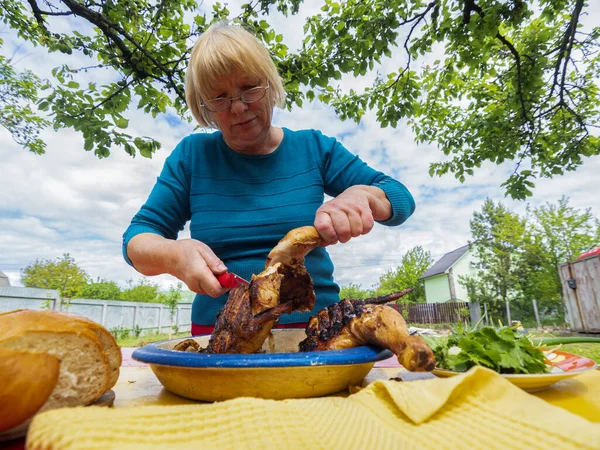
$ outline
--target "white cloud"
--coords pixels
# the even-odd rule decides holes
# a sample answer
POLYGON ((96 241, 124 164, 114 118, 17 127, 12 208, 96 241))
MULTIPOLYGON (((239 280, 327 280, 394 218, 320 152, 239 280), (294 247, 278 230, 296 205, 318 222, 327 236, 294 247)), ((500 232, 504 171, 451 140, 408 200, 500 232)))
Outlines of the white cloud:
MULTIPOLYGON (((134 109, 128 114, 131 135, 149 135, 161 142, 162 147, 152 159, 129 157, 122 149, 115 149, 110 157, 100 160, 84 150, 81 136, 69 130, 47 130, 41 135, 48 146, 46 155, 34 155, 19 147, 5 130, 0 130, 0 269, 8 275, 12 284, 19 285, 20 270, 37 259, 53 259, 67 252, 94 278, 98 277, 118 281, 123 287, 128 279, 141 277, 121 257, 121 237, 129 222, 147 197, 167 156, 181 138, 194 129, 189 123, 174 128, 165 118, 154 119, 134 109)), ((520 213, 524 213, 525 203, 506 199, 499 187, 513 168, 510 162, 501 166, 485 165, 462 185, 452 175, 431 178, 428 173, 430 164, 444 157, 433 145, 416 145, 410 130, 402 123, 395 129, 381 129, 372 114, 367 114, 359 125, 338 120, 332 110, 318 103, 306 103, 303 109, 276 112, 273 123, 293 129, 314 128, 341 140, 344 145, 374 167, 396 177, 406 185, 415 196, 417 207, 415 214, 402 227, 388 228, 378 225, 369 235, 329 248, 336 265, 335 278, 342 284, 354 283, 370 288, 385 271, 396 267, 407 250, 420 245, 437 259, 445 253, 463 245, 470 239, 469 220, 488 197, 520 213)), ((527 201, 535 206, 548 202, 555 202, 563 195, 570 197, 570 205, 582 209, 590 207, 600 217, 600 198, 597 194, 595 178, 600 169, 600 159, 596 157, 586 162, 580 170, 551 180, 539 180, 533 198, 527 201)), ((5 31, 3 53, 9 56, 16 52, 19 69, 30 68, 43 77, 65 60, 60 53, 48 55, 43 48, 24 45, 19 48, 14 36, 5 31)), ((276 29, 284 34, 286 43, 292 50, 301 44, 304 17, 319 10, 321 2, 306 2, 301 15, 284 19, 278 16, 276 29)), ((84 79, 94 76, 96 81, 109 80, 113 76, 109 70, 94 74, 81 74, 84 79)), ((82 56, 67 60, 74 66, 89 66, 89 60, 82 56)), ((166 285, 175 281, 167 275, 152 280, 166 285)), ((69 27, 70 22, 63 20, 60 26, 69 27)), ((344 86, 353 81, 344 77, 344 86)), ((210 8, 210 2, 206 2, 203 8, 210 8)), ((189 236, 187 229, 181 236, 189 236)))

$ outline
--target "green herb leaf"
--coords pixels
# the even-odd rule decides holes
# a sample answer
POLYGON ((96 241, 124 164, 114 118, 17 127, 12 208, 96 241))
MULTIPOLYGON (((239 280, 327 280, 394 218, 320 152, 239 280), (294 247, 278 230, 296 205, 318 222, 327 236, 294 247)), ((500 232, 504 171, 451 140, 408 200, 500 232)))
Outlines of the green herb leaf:
POLYGON ((485 327, 475 330, 465 330, 461 327, 452 333, 444 343, 437 345, 434 349, 434 354, 436 358, 438 367, 459 372, 465 371, 476 365, 484 366, 500 373, 513 374, 530 374, 545 373, 549 371, 548 367, 545 362, 545 356, 539 348, 535 347, 527 336, 518 334, 513 328, 507 327, 496 329, 492 327, 485 327))

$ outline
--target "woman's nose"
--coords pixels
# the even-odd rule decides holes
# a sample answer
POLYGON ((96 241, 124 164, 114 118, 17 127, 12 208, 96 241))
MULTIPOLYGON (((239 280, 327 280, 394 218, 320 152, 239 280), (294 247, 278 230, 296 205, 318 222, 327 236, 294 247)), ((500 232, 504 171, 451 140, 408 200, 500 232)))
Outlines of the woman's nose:
POLYGON ((239 98, 236 99, 232 100, 231 111, 232 113, 237 114, 245 112, 249 106, 239 98))

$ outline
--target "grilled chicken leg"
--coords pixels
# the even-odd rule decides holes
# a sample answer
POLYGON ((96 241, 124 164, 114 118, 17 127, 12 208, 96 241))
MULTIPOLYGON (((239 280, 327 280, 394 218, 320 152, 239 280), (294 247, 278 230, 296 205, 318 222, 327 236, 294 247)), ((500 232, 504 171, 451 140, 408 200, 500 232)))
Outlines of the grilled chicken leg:
POLYGON ((388 296, 363 300, 343 300, 322 310, 310 319, 306 329, 307 338, 299 344, 300 351, 332 350, 350 348, 362 345, 374 345, 391 350, 397 357, 399 362, 409 371, 431 371, 435 366, 435 359, 432 351, 422 338, 417 336, 410 336, 403 317, 394 309, 388 306, 373 304, 387 302, 405 295, 410 289, 388 296))

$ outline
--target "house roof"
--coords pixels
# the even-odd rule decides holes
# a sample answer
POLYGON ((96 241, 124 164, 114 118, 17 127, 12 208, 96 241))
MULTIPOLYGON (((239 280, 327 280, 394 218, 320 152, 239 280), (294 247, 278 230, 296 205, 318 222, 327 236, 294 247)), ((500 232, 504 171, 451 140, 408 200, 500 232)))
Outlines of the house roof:
POLYGON ((0 270, 0 286, 10 286, 10 282, 8 276, 5 274, 0 270))
POLYGON ((420 280, 444 273, 445 273, 466 253, 469 248, 469 244, 466 245, 445 254, 419 278, 420 280))

